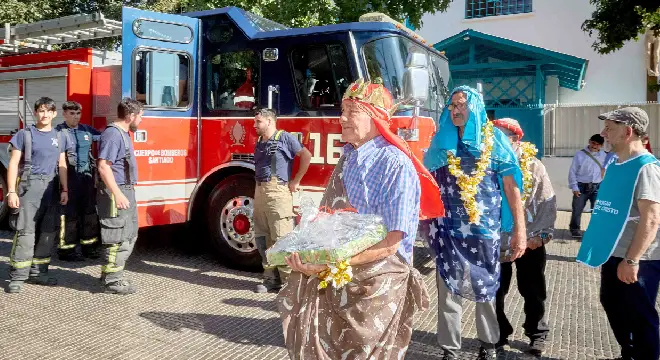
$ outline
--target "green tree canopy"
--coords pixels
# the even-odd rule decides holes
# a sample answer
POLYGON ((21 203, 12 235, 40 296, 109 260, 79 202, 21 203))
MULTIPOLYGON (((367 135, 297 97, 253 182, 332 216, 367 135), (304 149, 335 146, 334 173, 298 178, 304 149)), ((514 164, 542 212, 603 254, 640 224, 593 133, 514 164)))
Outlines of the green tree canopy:
POLYGON ((355 21, 363 14, 370 12, 382 12, 402 22, 406 19, 414 26, 418 28, 422 25, 421 18, 426 13, 444 12, 452 0, 356 0, 352 1, 338 0, 231 0, 5 0, 0 10, 0 23, 27 23, 81 13, 101 12, 109 18, 119 20, 122 5, 131 6, 138 8, 170 13, 180 13, 232 6, 239 7, 291 27, 303 27, 355 21))
POLYGON ((592 46, 599 54, 608 54, 620 49, 627 40, 636 40, 643 34, 650 30, 655 31, 656 35, 660 35, 660 1, 656 0, 590 0, 590 3, 596 6, 591 18, 586 20, 582 25, 582 29, 591 36, 596 32, 596 40, 592 46))

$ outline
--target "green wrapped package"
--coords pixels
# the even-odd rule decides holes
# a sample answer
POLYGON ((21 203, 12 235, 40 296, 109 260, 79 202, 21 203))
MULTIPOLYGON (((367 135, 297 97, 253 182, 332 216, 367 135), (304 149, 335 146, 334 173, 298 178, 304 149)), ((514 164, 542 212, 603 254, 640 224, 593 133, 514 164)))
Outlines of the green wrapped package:
POLYGON ((304 229, 297 228, 292 232, 279 239, 275 245, 266 251, 268 265, 275 266, 286 265, 285 258, 296 252, 300 255, 302 262, 308 264, 325 264, 336 263, 349 258, 360 253, 383 240, 387 233, 387 229, 382 223, 382 218, 375 215, 362 215, 354 213, 350 214, 335 214, 310 224, 304 229), (327 246, 331 240, 333 245, 327 246))

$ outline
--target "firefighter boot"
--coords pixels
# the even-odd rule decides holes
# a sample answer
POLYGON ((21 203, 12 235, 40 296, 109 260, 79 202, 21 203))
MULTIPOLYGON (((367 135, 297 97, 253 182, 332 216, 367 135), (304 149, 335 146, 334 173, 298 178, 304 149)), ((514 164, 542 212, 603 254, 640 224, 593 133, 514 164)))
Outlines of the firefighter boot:
POLYGON ((39 274, 41 275, 34 276, 30 276, 27 281, 28 283, 45 286, 53 286, 57 285, 58 282, 56 278, 50 277, 46 274, 39 274))
POLYGON ((58 256, 59 260, 67 262, 81 262, 85 260, 85 258, 80 254, 75 249, 67 250, 59 250, 58 252, 58 256))
POLYGON ((99 247, 96 243, 92 245, 85 245, 81 246, 82 252, 82 256, 86 258, 93 259, 99 259, 101 256, 101 252, 99 247))
POLYGON ((136 292, 136 287, 126 280, 122 278, 122 280, 105 285, 105 293, 109 294, 126 295, 132 294, 136 292))
POLYGON ((8 293, 20 293, 23 289, 24 285, 24 281, 16 280, 12 280, 8 285, 6 291, 8 293))

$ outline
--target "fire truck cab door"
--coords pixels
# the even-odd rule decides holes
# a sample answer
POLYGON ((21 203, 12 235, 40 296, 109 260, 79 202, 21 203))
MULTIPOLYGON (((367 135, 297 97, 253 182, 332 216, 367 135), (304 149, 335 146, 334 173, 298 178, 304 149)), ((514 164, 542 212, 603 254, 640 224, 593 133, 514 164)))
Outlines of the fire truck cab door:
POLYGON ((199 113, 197 100, 199 95, 198 72, 198 59, 200 20, 192 17, 147 11, 124 7, 122 11, 122 97, 130 97, 144 103, 144 113, 139 128, 133 135, 138 171, 138 182, 136 193, 141 226, 177 223, 185 221, 189 198, 199 177, 199 113))

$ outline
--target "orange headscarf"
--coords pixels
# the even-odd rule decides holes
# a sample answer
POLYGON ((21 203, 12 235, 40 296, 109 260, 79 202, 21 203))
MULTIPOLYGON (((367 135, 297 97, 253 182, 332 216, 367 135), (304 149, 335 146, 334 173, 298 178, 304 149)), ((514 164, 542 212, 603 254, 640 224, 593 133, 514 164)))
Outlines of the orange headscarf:
POLYGON ((370 82, 365 82, 364 79, 359 79, 351 84, 344 95, 342 101, 350 101, 354 103, 363 111, 370 115, 373 120, 376 127, 384 139, 402 151, 411 159, 419 178, 421 187, 420 210, 420 219, 430 219, 444 216, 445 212, 438 184, 420 160, 414 155, 406 142, 390 130, 391 116, 399 105, 393 103, 393 99, 389 91, 381 84, 374 84, 370 82))

